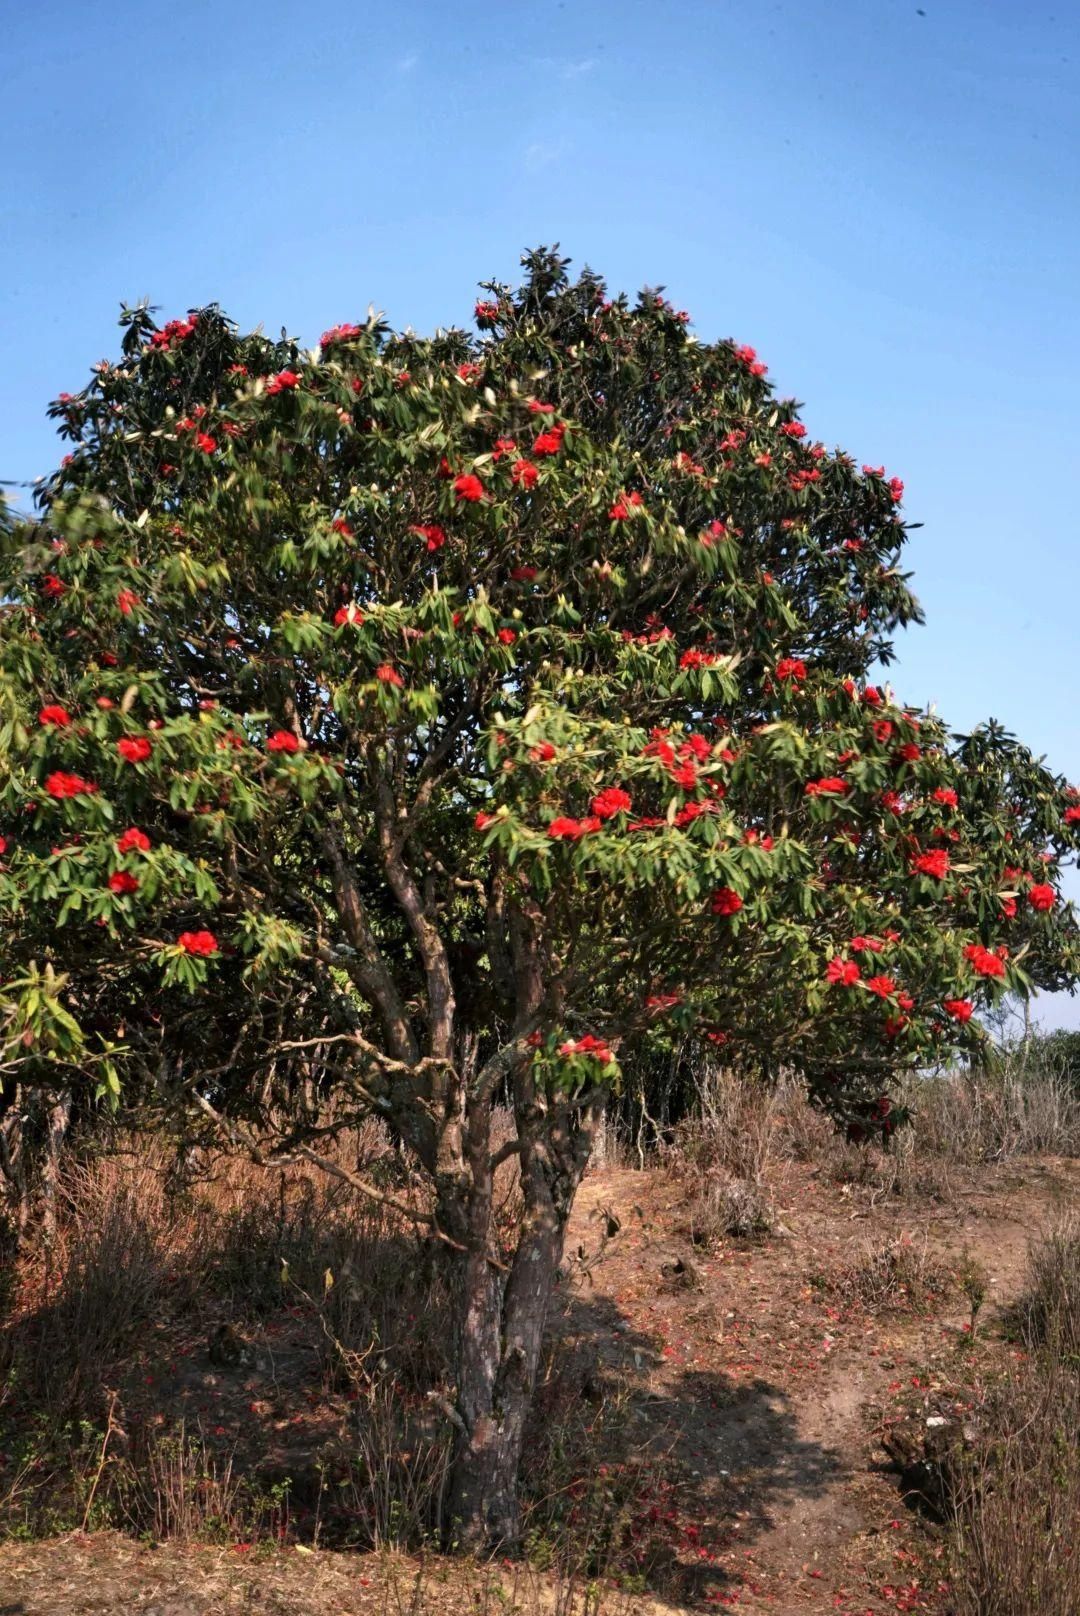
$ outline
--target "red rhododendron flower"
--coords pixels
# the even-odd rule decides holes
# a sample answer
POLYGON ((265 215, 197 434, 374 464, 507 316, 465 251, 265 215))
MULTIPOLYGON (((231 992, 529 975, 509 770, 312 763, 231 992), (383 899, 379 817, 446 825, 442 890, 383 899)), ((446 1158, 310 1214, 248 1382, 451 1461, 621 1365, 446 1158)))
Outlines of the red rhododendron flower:
POLYGON ((378 681, 396 688, 404 688, 404 679, 390 663, 383 663, 376 668, 375 676, 378 681))
POLYGON ((956 792, 953 788, 945 787, 939 787, 934 790, 932 797, 935 802, 945 806, 954 807, 958 806, 958 797, 956 792))
POLYGON ((342 323, 323 333, 320 339, 320 345, 324 350, 335 344, 349 341, 360 335, 362 328, 358 325, 347 323, 342 323))
POLYGON ((534 487, 539 477, 539 469, 530 461, 526 459, 519 459, 512 464, 511 471, 511 476, 514 483, 527 489, 534 487))
POLYGON ((475 830, 482 832, 495 822, 498 816, 484 811, 478 811, 475 816, 473 824, 475 830))
POLYGON ((447 541, 446 531, 438 524, 427 524, 410 526, 410 531, 425 539, 427 552, 433 553, 439 550, 447 541))
POLYGON ((181 932, 177 944, 188 954, 204 957, 209 957, 218 951, 218 942, 213 933, 207 930, 181 932))
POLYGON ((354 531, 350 524, 343 518, 335 518, 331 524, 331 530, 342 537, 351 538, 354 536, 354 531))
POLYGON ((965 945, 963 952, 977 974, 989 977, 1002 978, 1007 974, 1003 958, 998 954, 990 951, 980 944, 965 945))
POLYGON ((872 993, 883 998, 893 995, 896 989, 896 984, 893 978, 887 975, 877 975, 866 980, 866 987, 872 993))
POLYGON ((916 761, 922 756, 920 747, 915 742, 906 742, 897 749, 896 756, 899 760, 910 762, 916 761))
POLYGON ((833 776, 807 782, 804 789, 807 796, 828 795, 839 795, 845 793, 848 789, 848 784, 840 777, 833 776))
POLYGON ((137 827, 131 827, 122 834, 116 841, 116 851, 122 855, 132 851, 147 852, 151 846, 151 841, 148 835, 137 827))
POLYGON ((720 652, 710 652, 695 648, 690 648, 681 655, 679 665, 683 669, 688 669, 712 666, 720 660, 720 652))
POLYGON ((71 721, 70 716, 65 708, 58 704, 51 704, 42 707, 39 712, 39 722, 42 726, 67 727, 71 721))
POLYGON ((153 333, 148 346, 154 349, 161 349, 169 346, 175 341, 182 341, 195 332, 197 321, 196 316, 185 320, 174 320, 167 322, 163 328, 153 333))
POLYGON ((511 580, 519 582, 525 581, 528 582, 534 581, 538 574, 538 569, 534 566, 530 566, 526 565, 513 568, 510 573, 511 580))
POLYGON ((559 1054, 565 1057, 588 1055, 605 1064, 612 1062, 614 1057, 608 1045, 590 1033, 575 1041, 566 1041, 559 1047, 559 1054))
POLYGON ((601 819, 606 820, 621 812, 628 812, 631 807, 630 795, 620 787, 606 787, 593 797, 590 805, 592 813, 601 819))
POLYGON ((217 441, 212 435, 205 433, 198 433, 194 440, 195 446, 203 453, 209 455, 214 453, 217 448, 217 441))
POLYGON ((474 315, 479 325, 490 325, 498 318, 499 310, 497 303, 489 301, 477 301, 474 310, 474 315))
POLYGON ((67 585, 57 575, 51 573, 43 575, 42 584, 42 592, 48 599, 60 599, 67 591, 67 585))
POLYGON ((860 979, 861 973, 857 962, 845 960, 839 957, 835 957, 829 962, 826 972, 826 978, 828 982, 848 986, 852 985, 860 979))
POLYGON ((118 591, 116 598, 117 605, 122 615, 130 615, 134 606, 139 605, 140 597, 136 593, 128 589, 124 588, 118 591))
POLYGON ((565 428, 558 426, 553 427, 537 436, 532 445, 532 454, 539 458, 559 453, 562 447, 565 428))
POLYGON ((949 1016, 961 1023, 967 1023, 971 1019, 974 1008, 973 1003, 966 999, 948 999, 943 1001, 943 1007, 949 1016))
POLYGON ((299 375, 291 370, 285 368, 268 381, 266 388, 267 394, 272 396, 285 391, 295 390, 299 384, 299 375))
POLYGON ((551 821, 546 829, 549 838, 575 841, 588 834, 598 831, 602 828, 601 820, 596 816, 579 820, 568 817, 559 817, 551 821))
POLYGON ((743 899, 732 889, 728 887, 723 887, 718 889, 713 893, 711 901, 711 910, 714 915, 731 916, 738 912, 743 906, 743 899))
POLYGON ((300 742, 295 733, 279 728, 268 737, 265 748, 270 752, 295 753, 300 750, 300 742))
POLYGON ((146 737, 123 737, 117 743, 117 751, 126 762, 133 764, 146 761, 151 756, 151 741, 146 737))
POLYGON ((887 743, 892 737, 894 727, 891 721, 884 719, 874 721, 872 731, 876 740, 881 744, 887 743))
POLYGON ((57 799, 72 798, 84 794, 88 795, 96 793, 98 789, 97 785, 78 776, 60 771, 55 771, 46 778, 45 789, 48 794, 57 799))
POLYGON ((1036 911, 1047 912, 1053 908, 1056 900, 1056 894, 1054 889, 1051 885, 1041 883, 1030 886, 1027 893, 1027 897, 1030 904, 1036 911))
POLYGON ((944 879, 948 872, 950 863, 948 852, 943 849, 937 849, 917 855, 912 862, 912 872, 922 874, 938 879, 944 879))
POLYGON ((1018 908, 1016 899, 1012 897, 1002 899, 1001 910, 1003 918, 1015 918, 1018 908))
POLYGON ((345 625, 360 626, 364 621, 364 612, 354 603, 350 603, 339 608, 336 612, 333 619, 334 625, 339 627, 345 625))
POLYGON ((643 507, 643 499, 641 494, 636 491, 628 495, 620 496, 608 511, 609 520, 620 521, 628 519, 632 509, 643 507))
POLYGON ((541 762, 551 761, 556 755, 556 747, 549 741, 540 742, 530 750, 529 756, 532 761, 541 762))
POLYGON ((791 421, 782 424, 779 429, 781 433, 792 438, 800 439, 806 435, 808 429, 801 422, 791 421))
POLYGON ((125 871, 118 871, 109 876, 107 884, 110 890, 114 893, 120 895, 132 893, 138 889, 139 883, 135 876, 125 871))
POLYGON ((501 644, 508 646, 514 644, 517 638, 516 632, 508 627, 503 627, 498 630, 496 637, 501 644))
POLYGON ((495 440, 492 457, 494 461, 498 461, 504 456, 516 451, 517 447, 516 440, 508 437, 500 437, 495 440))
POLYGON ((884 949, 882 942, 874 938, 860 935, 852 939, 849 947, 855 952, 868 952, 879 953, 884 949))
POLYGON ((537 414, 555 414, 555 408, 553 404, 541 402, 534 399, 530 399, 527 406, 530 413, 537 414))
POLYGON ((777 679, 783 682, 788 680, 794 684, 803 682, 806 677, 806 665, 801 659, 783 658, 776 663, 775 672, 777 679))
POLYGON ((458 498, 466 502, 477 502, 483 499, 484 491, 484 486, 479 477, 474 474, 468 473, 457 476, 453 483, 454 490, 458 498))

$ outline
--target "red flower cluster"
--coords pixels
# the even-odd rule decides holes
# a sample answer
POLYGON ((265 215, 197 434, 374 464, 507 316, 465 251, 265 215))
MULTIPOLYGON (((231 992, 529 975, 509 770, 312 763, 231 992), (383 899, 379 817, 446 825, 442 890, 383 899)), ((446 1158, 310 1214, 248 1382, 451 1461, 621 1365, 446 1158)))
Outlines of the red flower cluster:
POLYGON ((835 957, 829 962, 826 972, 826 981, 848 987, 860 980, 861 972, 857 962, 845 960, 839 957, 835 957))
POLYGON ((953 788, 943 787, 937 787, 932 794, 933 801, 941 805, 956 808, 958 804, 958 794, 953 788))
POLYGON ((117 751, 124 761, 133 764, 144 762, 151 756, 151 741, 146 737, 123 737, 117 743, 117 751))
POLYGON ((45 789, 48 794, 56 799, 74 798, 80 795, 90 795, 96 793, 98 789, 97 785, 78 776, 60 771, 56 771, 49 775, 45 782, 45 789))
POLYGON ((410 527, 409 531, 425 539, 427 552, 433 553, 443 547, 447 541, 446 531, 439 524, 427 524, 425 525, 414 525, 410 527))
POLYGON ((60 599, 67 591, 67 585, 56 574, 48 573, 43 576, 42 583, 42 592, 49 599, 60 599))
POLYGON ((116 841, 117 852, 122 855, 135 851, 146 852, 151 848, 151 842, 149 836, 138 827, 131 827, 122 834, 116 841))
POLYGON ((267 751, 277 753, 297 753, 300 749, 300 742, 295 733, 283 729, 279 729, 269 736, 266 745, 267 751))
POLYGON ((806 796, 837 795, 844 794, 848 789, 848 783, 840 777, 833 776, 807 782, 804 788, 806 796))
POLYGON ((633 509, 643 508, 644 503, 642 495, 636 491, 626 495, 622 495, 613 503, 608 512, 608 519, 614 521, 622 521, 628 519, 633 509))
POLYGON ((920 854, 913 859, 911 868, 913 873, 923 874, 942 881, 948 873, 950 864, 948 852, 943 849, 936 849, 931 851, 920 854))
POLYGON ((967 1023, 971 1019, 974 1007, 972 1001, 965 999, 945 999, 943 1003, 943 1008, 950 1017, 961 1023, 967 1023))
POLYGON ((602 1064, 608 1064, 615 1059, 608 1044, 589 1033, 575 1041, 568 1040, 559 1047, 559 1055, 566 1057, 589 1055, 602 1064))
POLYGON ((1030 886, 1027 893, 1028 900, 1032 908, 1040 912, 1048 912, 1053 908, 1056 900, 1056 894, 1054 889, 1051 885, 1043 883, 1037 883, 1030 886))
POLYGON ((354 603, 350 603, 339 608, 333 618, 334 625, 339 627, 345 625, 360 626, 364 621, 364 612, 354 603))
POLYGON ((998 952, 992 952, 979 943, 964 946, 963 954, 978 975, 995 978, 1004 978, 1006 971, 1004 960, 1007 956, 1000 948, 998 952))
POLYGON ((174 320, 167 322, 163 328, 155 332, 151 337, 149 346, 154 349, 162 349, 168 347, 175 341, 183 341, 195 331, 197 323, 197 318, 193 317, 187 320, 174 320))
POLYGON ((66 727, 71 723, 70 716, 64 707, 58 704, 50 704, 41 708, 39 712, 39 723, 43 726, 66 727))
POLYGON ((1069 824, 1080 823, 1080 803, 1067 808, 1064 813, 1064 823, 1069 824))
POLYGON ((484 486, 479 477, 474 474, 466 473, 456 477, 453 483, 454 491, 459 499, 466 502, 480 502, 484 496, 484 486))
POLYGON ((801 659, 783 658, 777 662, 775 670, 776 678, 782 682, 789 681, 794 684, 802 683, 806 677, 806 665, 801 659))
POLYGON ((629 812, 631 807, 631 798, 626 791, 618 787, 607 787, 594 796, 590 805, 592 814, 602 820, 610 819, 620 812, 629 812))
POLYGON ((295 390, 299 384, 299 375, 291 370, 285 369, 278 373, 267 382, 266 392, 270 397, 284 392, 295 390))
POLYGON ((511 470, 512 481, 517 485, 523 487, 527 490, 534 487, 539 477, 539 470, 537 466, 527 459, 517 459, 512 465, 511 470))
POLYGON ((577 841, 587 834, 599 831, 602 827, 602 821, 598 816, 578 820, 570 817, 557 817, 549 823, 547 833, 551 839, 577 841))
POLYGON ((130 894, 138 890, 139 882, 135 876, 125 871, 118 871, 109 876, 107 885, 112 892, 118 895, 130 894))
POLYGON ((681 656, 679 664, 681 669, 693 669, 715 665, 721 659, 719 652, 710 652, 695 648, 687 649, 681 656))
POLYGON ((711 901, 711 911, 714 915, 731 916, 740 911, 743 906, 743 899, 732 889, 728 887, 723 887, 718 889, 713 893, 711 901))
POLYGON ((202 957, 209 957, 218 951, 218 942, 213 933, 207 930, 187 931, 180 934, 178 941, 178 946, 189 954, 202 957))
POLYGON ((532 454, 538 458, 556 454, 561 451, 566 428, 561 424, 554 424, 536 437, 532 446, 532 454))
POLYGON ((404 688, 404 679, 390 663, 383 663, 376 668, 375 676, 378 681, 396 688, 404 688))
POLYGON ((323 333, 320 339, 320 345, 324 350, 336 344, 353 340, 361 334, 362 328, 358 325, 347 323, 342 323, 323 333))
POLYGON ((896 991, 896 981, 891 977, 882 973, 866 980, 866 987, 872 993, 883 998, 892 996, 896 991))
POLYGON ((757 359, 756 350, 748 345, 734 347, 734 355, 747 369, 753 376, 760 377, 765 375, 768 367, 762 362, 757 359))

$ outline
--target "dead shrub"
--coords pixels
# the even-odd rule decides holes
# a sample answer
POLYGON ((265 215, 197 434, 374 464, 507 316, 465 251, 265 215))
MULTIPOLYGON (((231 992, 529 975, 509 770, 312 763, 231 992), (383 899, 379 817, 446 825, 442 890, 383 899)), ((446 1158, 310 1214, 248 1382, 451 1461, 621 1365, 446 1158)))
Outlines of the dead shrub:
POLYGON ((1030 1285, 1019 1309, 1024 1336, 1032 1349, 1044 1348, 1080 1372, 1080 1216, 1073 1213, 1065 1216, 1046 1230, 1032 1245, 1029 1252, 1030 1285))
POLYGON ((869 1312, 925 1312, 954 1287, 954 1277, 946 1267, 930 1255, 926 1243, 916 1243, 909 1234, 902 1234, 897 1240, 881 1245, 868 1243, 859 1257, 826 1280, 826 1286, 849 1303, 855 1302, 869 1312))
POLYGON ((1046 1616, 1075 1616, 1080 1575, 1076 1531, 1080 1515, 1080 1448, 1075 1437, 1080 1425, 1080 1378, 1052 1351, 1017 1369, 990 1397, 983 1408, 980 1435, 962 1463, 955 1515, 956 1570, 954 1584, 963 1616, 1017 1616, 1021 1611, 1046 1616))

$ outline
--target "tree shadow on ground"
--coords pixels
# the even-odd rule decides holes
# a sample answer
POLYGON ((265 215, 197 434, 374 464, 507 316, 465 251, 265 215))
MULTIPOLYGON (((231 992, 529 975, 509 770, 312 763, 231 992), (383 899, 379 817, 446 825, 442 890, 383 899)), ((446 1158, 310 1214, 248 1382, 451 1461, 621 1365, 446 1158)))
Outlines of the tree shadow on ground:
MULTIPOLYGON (((667 1529, 670 1554, 656 1556, 654 1576, 644 1566, 646 1583, 654 1592, 694 1599, 736 1581, 719 1557, 748 1549, 775 1525, 788 1502, 819 1499, 849 1477, 850 1469, 839 1450, 803 1437, 793 1394, 763 1375, 741 1381, 724 1372, 669 1362, 653 1338, 633 1326, 610 1299, 564 1292, 551 1313, 547 1370, 538 1389, 524 1476, 526 1490, 547 1441, 564 1439, 572 1407, 598 1440, 592 1458, 597 1466, 619 1465, 629 1455, 662 1495, 649 1525, 667 1529), (661 1477, 671 1485, 664 1496, 661 1477)), ((632 1548, 632 1516, 624 1545, 632 1548)))

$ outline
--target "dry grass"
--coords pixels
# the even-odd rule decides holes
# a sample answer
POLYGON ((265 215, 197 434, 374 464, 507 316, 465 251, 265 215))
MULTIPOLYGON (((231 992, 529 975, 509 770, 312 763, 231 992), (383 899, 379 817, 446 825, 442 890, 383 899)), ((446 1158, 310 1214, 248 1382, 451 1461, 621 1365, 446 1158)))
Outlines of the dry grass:
POLYGON ((982 1410, 978 1438, 964 1459, 956 1508, 957 1582, 964 1616, 1013 1616, 1022 1611, 1044 1616, 1075 1616, 1080 1575, 1076 1531, 1080 1516, 1080 1240, 1080 1222, 1074 1215, 1051 1228, 1031 1246, 1030 1286, 1018 1312, 1031 1352, 989 1394, 982 1410))

